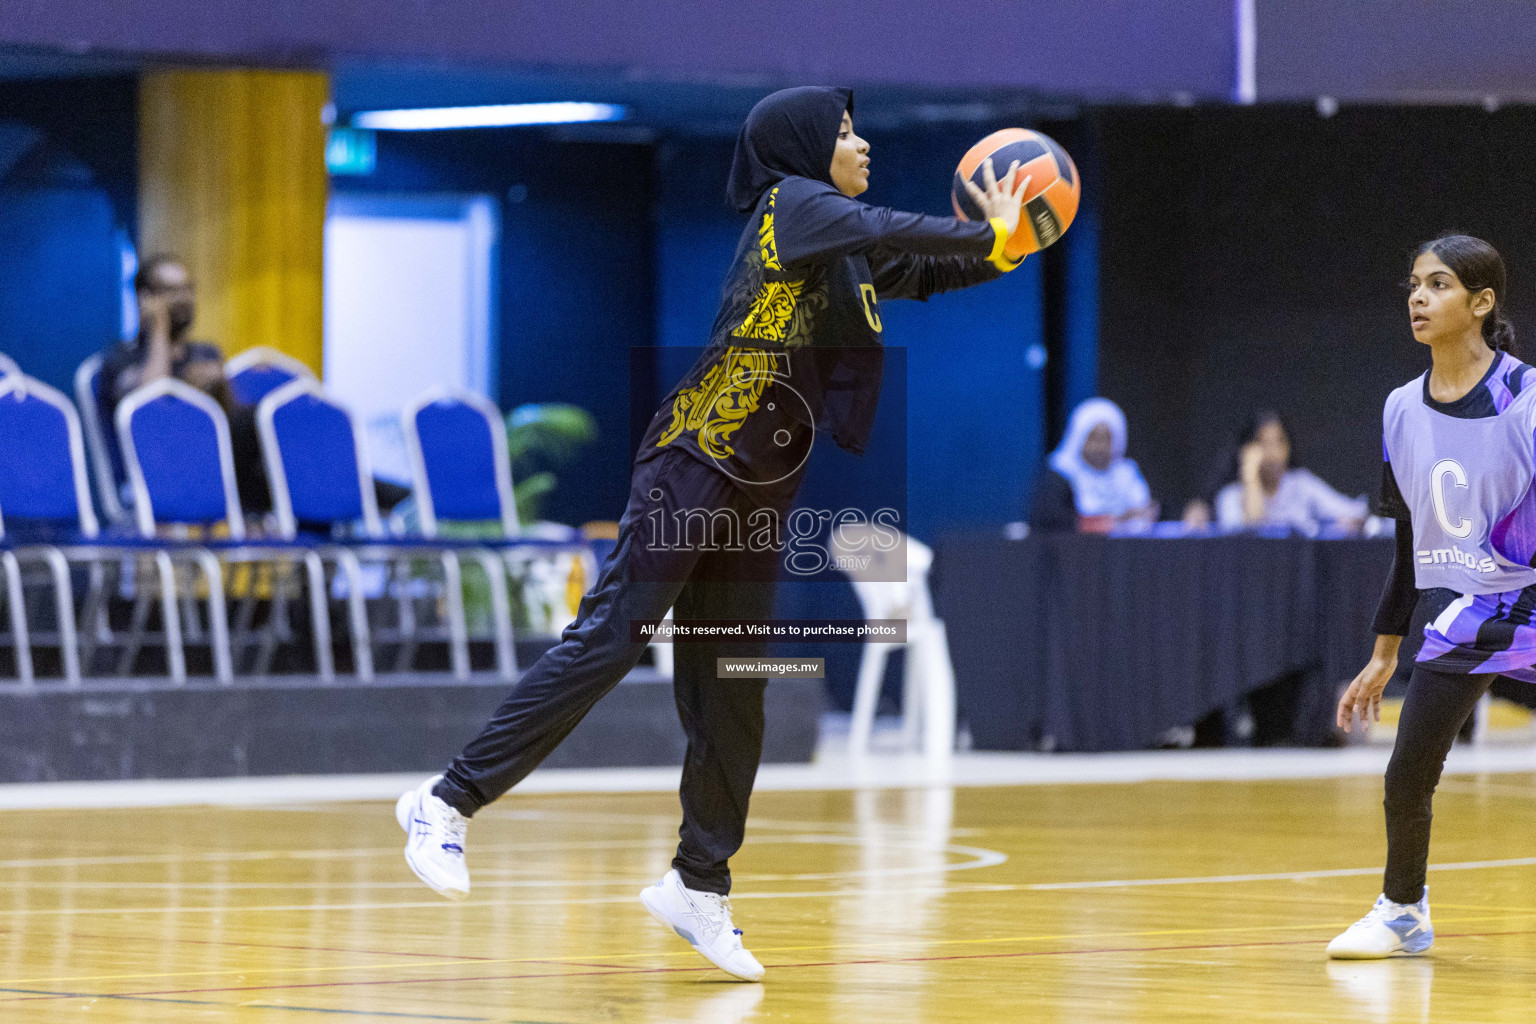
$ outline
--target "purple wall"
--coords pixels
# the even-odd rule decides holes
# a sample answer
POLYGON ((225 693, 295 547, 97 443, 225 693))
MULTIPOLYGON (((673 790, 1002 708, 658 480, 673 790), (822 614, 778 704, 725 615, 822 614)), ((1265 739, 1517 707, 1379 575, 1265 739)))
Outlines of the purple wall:
POLYGON ((1478 100, 1489 94, 1530 102, 1536 95, 1536 61, 1532 60, 1536 29, 1536 5, 1508 0, 1317 0, 1257 0, 1257 82, 1259 99, 1309 98, 1325 94, 1344 99, 1409 102, 1478 100))
POLYGON ((1234 63, 1231 0, 997 0, 983 5, 965 0, 844 0, 652 0, 643 4, 616 0, 75 0, 7 0, 0 8, 0 44, 228 60, 318 63, 335 56, 426 58, 543 67, 620 70, 637 77, 770 84, 790 80, 948 87, 1024 87, 1102 98, 1166 98, 1175 92, 1220 99, 1229 93, 1234 63))
MULTIPOLYGON (((0 5, 0 42, 77 54, 101 53, 319 65, 337 57, 425 59, 524 69, 615 72, 632 81, 678 81, 767 87, 793 80, 949 88, 1030 88, 1093 99, 1228 98, 1234 81, 1235 0, 1003 0, 987 4, 958 0, 758 0, 263 0, 5 0, 0 5)), ((1257 0, 1259 99, 1307 98, 1325 94, 1347 99, 1427 100, 1536 97, 1536 62, 1529 60, 1529 42, 1536 37, 1536 5, 1505 0, 1257 0)))

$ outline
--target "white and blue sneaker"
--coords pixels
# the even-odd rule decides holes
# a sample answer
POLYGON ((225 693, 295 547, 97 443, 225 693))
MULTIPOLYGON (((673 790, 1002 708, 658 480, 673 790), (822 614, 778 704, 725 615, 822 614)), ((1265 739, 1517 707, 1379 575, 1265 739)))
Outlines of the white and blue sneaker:
POLYGON ((1434 938, 1426 889, 1417 904, 1398 904, 1381 895, 1369 913, 1333 940, 1327 947, 1328 956, 1335 959, 1381 959, 1397 954, 1418 954, 1430 949, 1434 938))
POLYGON ((683 885, 679 874, 674 868, 653 885, 641 891, 639 899, 653 917, 678 935, 718 968, 739 979, 752 982, 761 981, 765 969, 741 943, 741 930, 734 927, 729 898, 714 893, 690 889, 683 885))
POLYGON ((406 861, 418 878, 438 893, 451 899, 464 899, 470 892, 470 881, 464 853, 468 819, 432 793, 433 788, 443 776, 439 775, 428 779, 420 786, 402 795, 396 805, 397 821, 408 836, 404 852, 406 861))

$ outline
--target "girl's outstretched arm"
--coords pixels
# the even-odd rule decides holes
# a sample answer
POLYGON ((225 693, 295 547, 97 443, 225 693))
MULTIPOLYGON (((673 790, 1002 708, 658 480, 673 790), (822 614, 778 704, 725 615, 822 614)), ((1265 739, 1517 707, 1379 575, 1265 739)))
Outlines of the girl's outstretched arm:
MULTIPOLYGON (((1019 263, 1002 252, 1008 237, 1018 225, 1027 176, 1010 188, 997 182, 987 164, 987 191, 970 184, 978 204, 989 219, 983 223, 870 206, 844 195, 832 187, 806 179, 793 179, 774 189, 771 210, 778 257, 785 265, 809 258, 866 253, 878 248, 917 255, 973 257, 990 261, 999 271, 1011 270, 1019 263)), ((1003 181, 1012 179, 1012 169, 1003 181)))
POLYGON ((915 299, 921 301, 935 294, 962 289, 1000 278, 1004 272, 986 258, 918 255, 883 248, 867 254, 872 278, 879 299, 915 299))

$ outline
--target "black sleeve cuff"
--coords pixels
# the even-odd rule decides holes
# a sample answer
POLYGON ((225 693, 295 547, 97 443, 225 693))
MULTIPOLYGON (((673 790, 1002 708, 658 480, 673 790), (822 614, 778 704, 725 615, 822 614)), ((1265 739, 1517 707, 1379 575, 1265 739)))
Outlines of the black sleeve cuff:
POLYGON ((1373 622, 1373 632, 1378 635, 1406 636, 1418 594, 1415 584, 1414 561, 1411 524, 1406 520, 1400 520, 1396 527, 1396 545, 1393 562, 1373 622))

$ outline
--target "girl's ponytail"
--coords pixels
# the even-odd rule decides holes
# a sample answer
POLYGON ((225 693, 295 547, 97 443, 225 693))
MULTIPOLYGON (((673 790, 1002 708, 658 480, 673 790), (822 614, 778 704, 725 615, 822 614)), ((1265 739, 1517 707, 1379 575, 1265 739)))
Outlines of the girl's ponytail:
POLYGON ((1483 338, 1492 350, 1515 354, 1515 329, 1503 312, 1501 303, 1496 302, 1494 310, 1486 317, 1482 326, 1483 338))

